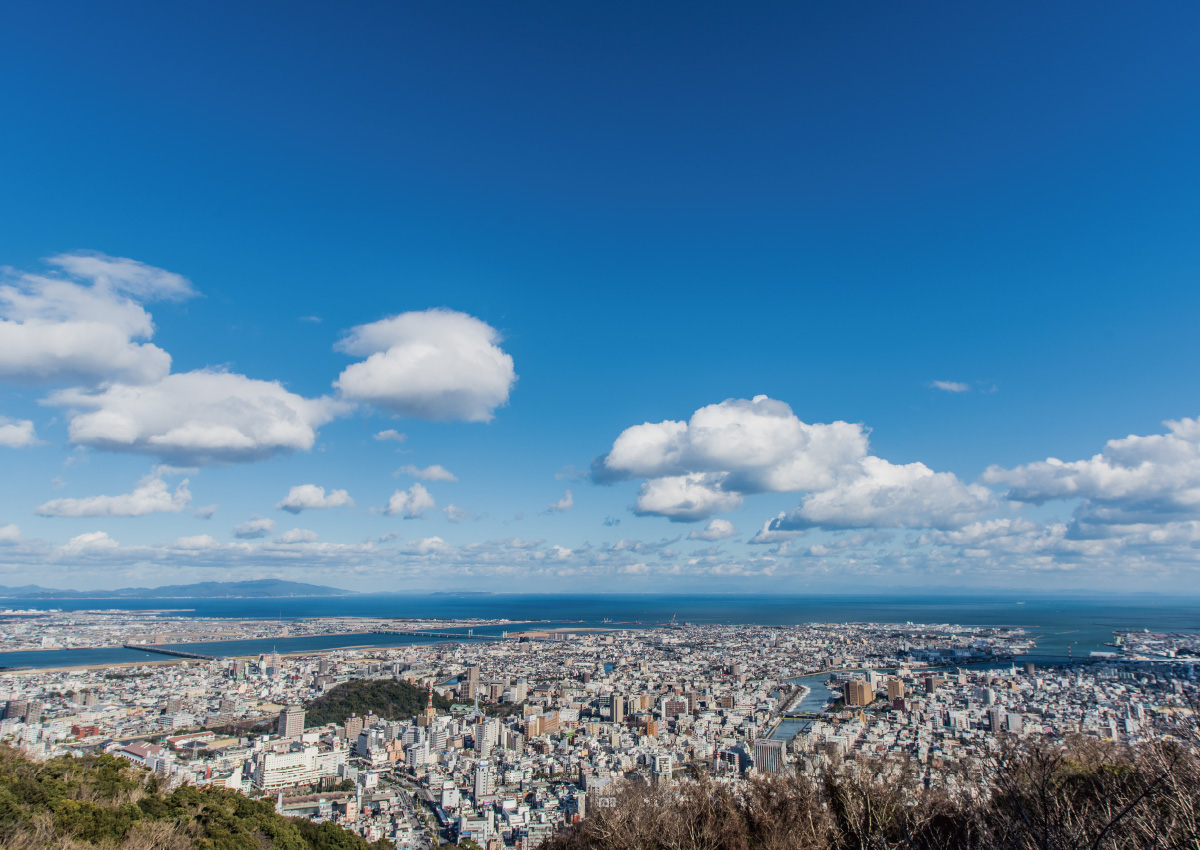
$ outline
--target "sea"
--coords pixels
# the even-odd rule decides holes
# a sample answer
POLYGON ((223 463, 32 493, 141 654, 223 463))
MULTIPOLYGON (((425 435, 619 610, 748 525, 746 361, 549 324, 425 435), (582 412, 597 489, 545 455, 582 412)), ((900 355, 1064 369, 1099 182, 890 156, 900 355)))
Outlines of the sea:
MULTIPOLYGON (((1092 652, 1110 651, 1114 631, 1200 633, 1200 597, 1158 596, 933 595, 904 592, 872 595, 598 594, 363 594, 329 597, 190 599, 0 599, 0 609, 79 611, 85 610, 169 611, 176 616, 216 617, 286 621, 317 617, 425 618, 436 619, 508 619, 508 624, 473 628, 476 636, 531 628, 643 628, 675 623, 783 626, 810 623, 875 623, 1020 627, 1037 640, 1037 648, 1022 660, 1048 664, 1089 658, 1092 652)), ((216 656, 308 652, 360 646, 391 647, 439 642, 429 638, 394 635, 356 634, 187 644, 175 647, 216 656)), ((161 654, 118 648, 0 652, 0 668, 50 668, 165 660, 161 654)))

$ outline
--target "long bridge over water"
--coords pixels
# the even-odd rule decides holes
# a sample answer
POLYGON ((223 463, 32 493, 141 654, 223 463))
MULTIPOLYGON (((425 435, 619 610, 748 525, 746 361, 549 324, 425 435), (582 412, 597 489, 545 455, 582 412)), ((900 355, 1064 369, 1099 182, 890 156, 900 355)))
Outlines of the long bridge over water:
POLYGON ((161 654, 176 657, 211 661, 216 660, 215 656, 200 653, 168 648, 156 645, 124 643, 123 648, 161 654))
POLYGON ((508 636, 507 633, 501 635, 487 634, 475 635, 470 628, 465 634, 460 632, 439 632, 420 630, 374 630, 371 634, 402 636, 429 637, 456 640, 466 639, 495 640, 515 640, 516 638, 508 636))

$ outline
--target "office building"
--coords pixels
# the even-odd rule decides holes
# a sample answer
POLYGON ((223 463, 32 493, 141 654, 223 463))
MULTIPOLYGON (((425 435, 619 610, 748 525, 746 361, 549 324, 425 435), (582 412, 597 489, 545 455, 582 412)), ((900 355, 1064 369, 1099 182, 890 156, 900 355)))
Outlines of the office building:
POLYGON ((754 756, 753 760, 755 771, 760 774, 781 774, 784 770, 786 762, 785 749, 785 742, 779 740, 761 739, 754 743, 754 756))

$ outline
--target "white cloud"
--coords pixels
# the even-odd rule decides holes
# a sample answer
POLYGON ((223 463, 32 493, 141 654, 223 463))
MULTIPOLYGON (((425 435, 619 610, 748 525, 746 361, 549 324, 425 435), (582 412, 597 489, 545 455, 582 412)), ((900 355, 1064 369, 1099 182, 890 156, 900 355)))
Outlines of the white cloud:
POLYGON ((210 535, 206 534, 195 535, 180 537, 172 544, 172 548, 182 550, 206 550, 219 548, 220 545, 218 541, 210 535))
POLYGON ((138 301, 177 300, 194 295, 189 281, 178 275, 128 259, 106 257, 100 254, 70 254, 47 260, 63 274, 40 275, 17 273, 10 282, 0 286, 0 376, 20 381, 97 383, 113 379, 129 383, 146 383, 161 379, 169 370, 171 358, 165 351, 146 341, 154 334, 152 319, 138 301))
POLYGON ((294 528, 275 538, 274 542, 277 544, 288 545, 302 543, 311 543, 319 540, 319 535, 314 531, 307 529, 294 528))
POLYGON ((803 533, 799 530, 785 530, 772 527, 776 520, 770 519, 765 521, 763 527, 749 539, 747 543, 758 545, 773 545, 787 543, 803 533))
POLYGON ((473 515, 465 509, 455 504, 448 504, 442 510, 449 522, 454 523, 458 523, 473 518, 473 515))
POLYGON ((211 505, 201 506, 194 511, 193 516, 200 519, 211 519, 216 513, 218 509, 218 505, 212 503, 211 505))
POLYGON ((549 504, 548 511, 553 512, 561 512, 569 510, 574 504, 573 493, 571 489, 566 489, 563 497, 549 504))
POLYGON ((441 309, 407 313, 354 328, 335 346, 342 352, 368 358, 345 369, 334 384, 346 399, 365 402, 401 415, 434 420, 490 421, 496 408, 506 403, 516 377, 512 358, 499 347, 500 334, 485 322, 463 313, 441 309))
POLYGON ((447 544, 443 539, 436 536, 411 541, 399 550, 405 554, 421 556, 442 553, 448 553, 453 551, 452 547, 447 544))
POLYGON ((387 441, 404 442, 407 438, 406 434, 399 432, 394 429, 385 429, 374 434, 373 439, 380 441, 387 441))
POLYGON ((103 531, 95 531, 81 534, 71 538, 61 549, 69 554, 80 554, 97 551, 114 550, 119 548, 120 544, 103 531))
POLYGON ((869 456, 861 461, 862 475, 844 477, 835 487, 806 495, 798 508, 781 515, 772 525, 773 530, 794 530, 814 527, 839 528, 887 527, 892 528, 956 528, 971 522, 993 506, 992 493, 981 485, 966 485, 951 473, 935 473, 920 462, 898 466, 880 458, 869 456))
POLYGON ((930 387, 952 393, 963 393, 970 391, 970 385, 966 383, 960 382, 939 380, 931 381, 930 387))
POLYGON ((30 446, 38 442, 32 420, 15 420, 0 416, 0 447, 19 448, 30 446))
POLYGON ((233 528, 233 536, 239 539, 257 539, 265 537, 275 530, 275 522, 271 519, 259 516, 255 516, 233 528))
POLYGON ((91 280, 95 288, 102 291, 120 292, 145 300, 181 300, 192 297, 195 293, 189 280, 183 276, 130 259, 113 257, 96 252, 78 252, 51 257, 47 262, 59 267, 76 278, 91 280))
POLYGON ((428 492, 424 486, 419 483, 415 483, 407 490, 396 490, 390 498, 384 513, 390 516, 402 516, 406 519, 420 518, 427 511, 436 507, 434 498, 428 492))
POLYGON ((0 544, 13 544, 21 541, 21 534, 18 526, 14 524, 0 525, 0 544))
POLYGON ((311 484, 304 484, 291 487, 286 497, 276 505, 276 508, 295 514, 307 509, 326 509, 338 507, 354 507, 354 502, 346 490, 331 490, 327 495, 324 488, 311 484))
POLYGON ((665 516, 674 521, 695 521, 738 508, 748 493, 808 491, 800 507, 785 518, 792 527, 852 527, 859 526, 940 527, 971 521, 990 503, 990 491, 977 485, 965 486, 951 473, 934 473, 922 464, 899 466, 869 455, 866 428, 851 423, 807 424, 796 417, 788 405, 761 395, 750 400, 732 399, 697 410, 688 422, 670 421, 647 423, 626 429, 614 443, 611 452, 594 462, 594 477, 601 482, 633 477, 646 478, 639 491, 634 513, 665 516))
POLYGON ((428 481, 458 482, 458 478, 443 466, 435 464, 422 469, 410 464, 401 467, 395 471, 394 476, 405 475, 428 481))
POLYGON ((701 531, 693 531, 688 534, 689 539, 709 541, 716 541, 726 539, 737 534, 737 530, 731 522, 722 518, 717 518, 710 521, 707 527, 701 531))
POLYGON ((278 453, 312 449, 318 427, 329 421, 339 408, 328 399, 307 399, 288 391, 280 384, 215 370, 200 370, 170 375, 158 382, 143 386, 112 384, 94 392, 71 388, 51 394, 46 403, 71 409, 69 433, 72 442, 101 449, 152 454, 171 462, 200 465, 260 460, 278 453))
POLYGON ((609 454, 597 461, 595 473, 598 480, 617 480, 625 478, 654 478, 699 473, 719 473, 727 491, 750 492, 812 490, 832 486, 840 470, 857 462, 867 453, 867 436, 861 425, 838 422, 830 424, 806 424, 796 417, 787 404, 760 395, 751 400, 732 399, 696 410, 689 422, 668 421, 628 427, 616 440, 609 454))
POLYGON ((191 496, 186 478, 172 492, 162 477, 148 477, 141 480, 132 493, 110 496, 102 495, 83 498, 68 498, 54 499, 39 506, 35 511, 38 515, 50 517, 134 517, 157 513, 179 513, 191 503, 191 496))
POLYGON ((718 477, 700 473, 688 475, 661 477, 644 482, 640 487, 634 512, 640 515, 653 515, 664 516, 674 521, 690 522, 705 519, 715 513, 735 510, 743 504, 741 494, 723 491, 718 477))
POLYGON ((1009 469, 992 466, 985 471, 983 478, 988 483, 1009 487, 1008 498, 1018 501, 1039 504, 1054 500, 1084 500, 1076 511, 1075 520, 1082 525, 1158 524, 1173 521, 1200 518, 1200 419, 1182 419, 1165 423, 1170 433, 1146 436, 1133 435, 1108 441, 1102 451, 1088 459, 1066 462, 1053 458, 1009 469))

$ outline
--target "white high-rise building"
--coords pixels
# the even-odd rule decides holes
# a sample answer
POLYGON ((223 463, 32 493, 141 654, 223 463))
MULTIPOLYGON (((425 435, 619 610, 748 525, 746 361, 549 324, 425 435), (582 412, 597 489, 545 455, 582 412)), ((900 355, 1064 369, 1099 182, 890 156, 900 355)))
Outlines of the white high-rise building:
POLYGON ((495 793, 495 781, 493 768, 490 762, 486 760, 482 760, 476 765, 474 779, 474 793, 476 804, 483 798, 495 793))

